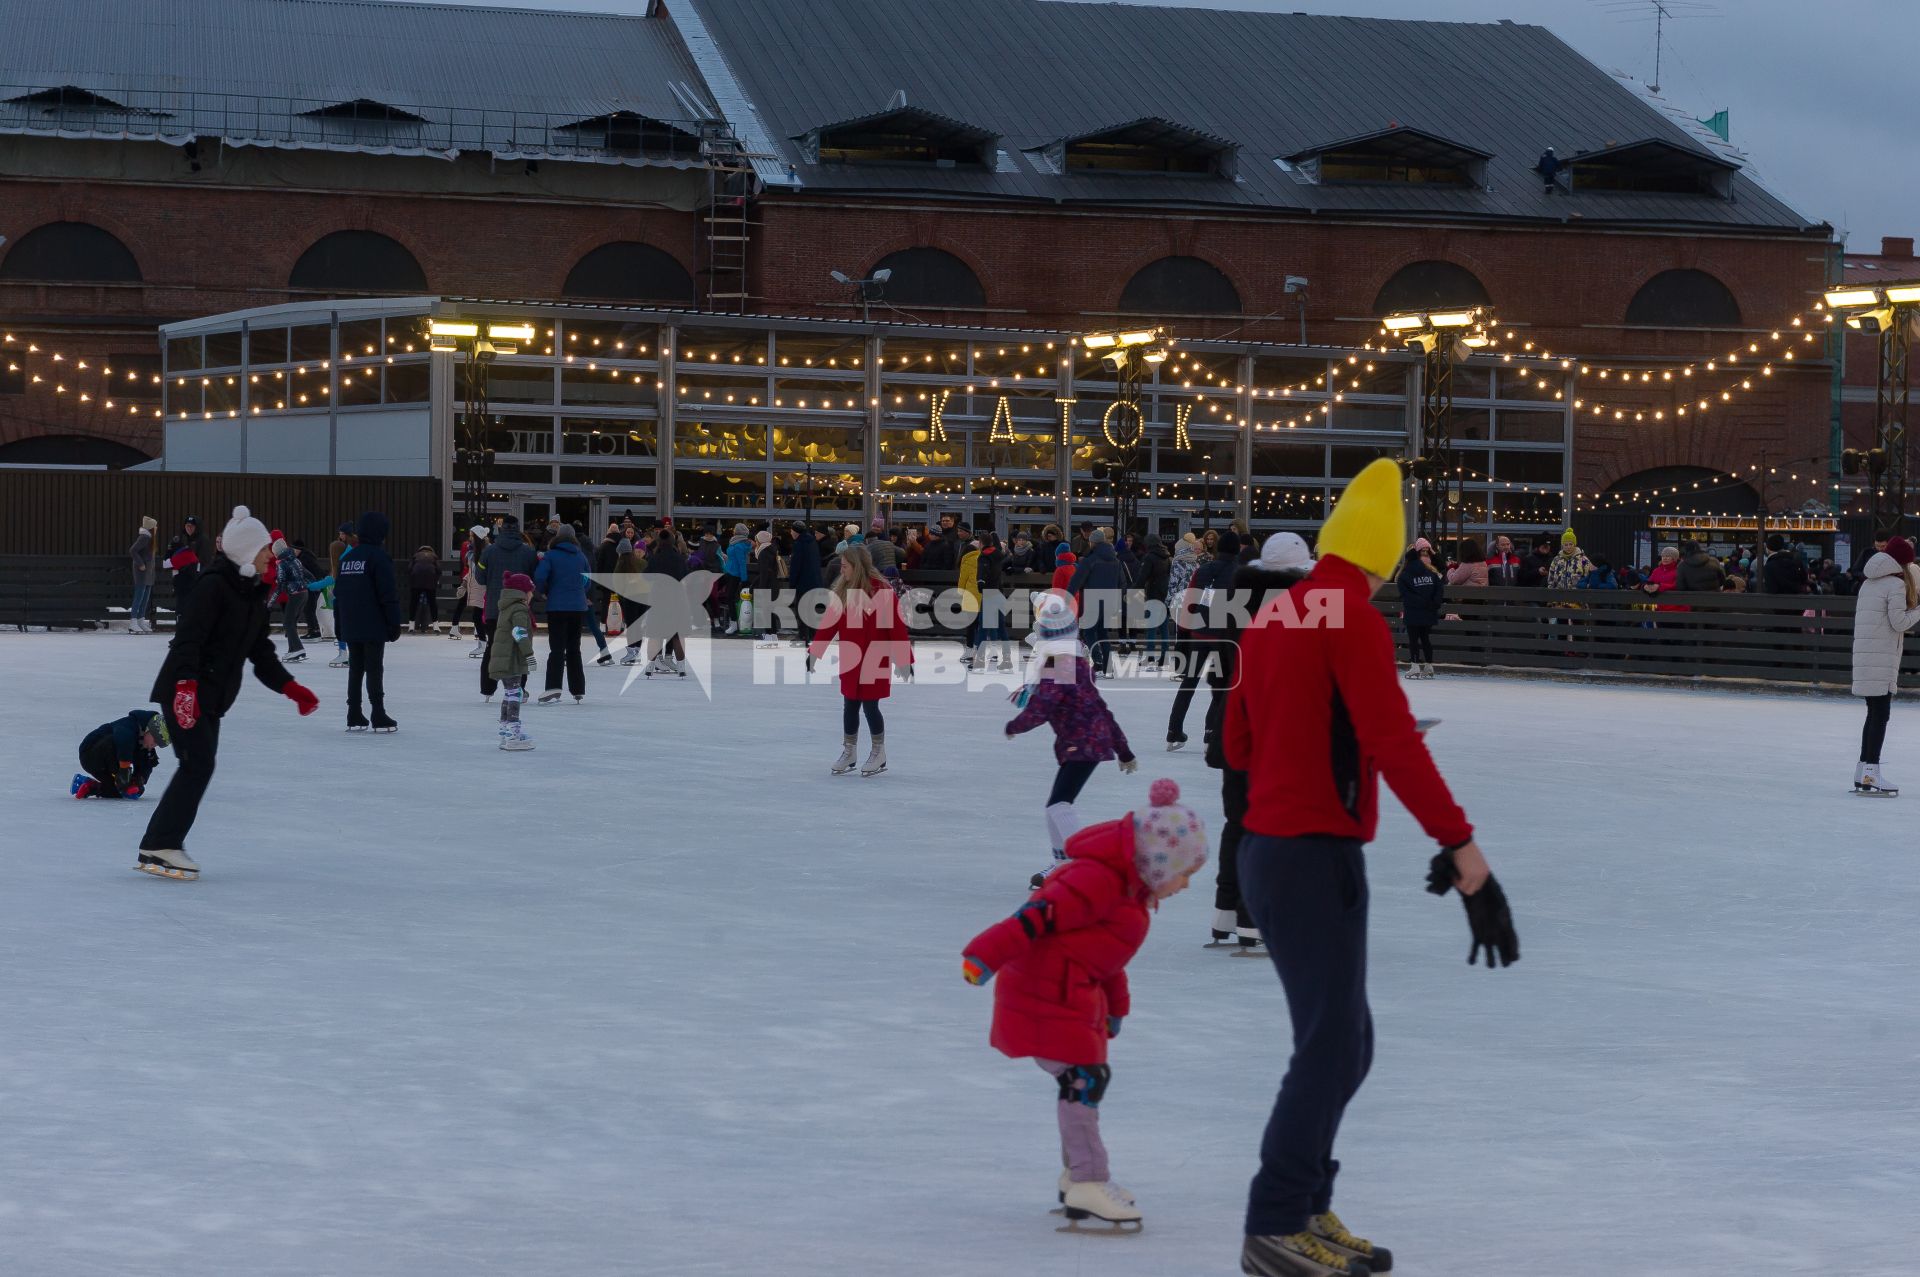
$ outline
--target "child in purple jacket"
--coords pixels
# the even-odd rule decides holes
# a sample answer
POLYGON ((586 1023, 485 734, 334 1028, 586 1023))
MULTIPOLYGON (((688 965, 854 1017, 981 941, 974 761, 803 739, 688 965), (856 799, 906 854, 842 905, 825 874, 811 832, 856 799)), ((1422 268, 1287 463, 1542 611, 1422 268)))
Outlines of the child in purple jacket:
MULTIPOLYGON (((1055 732, 1054 752, 1059 765, 1045 812, 1054 865, 1064 862, 1066 840, 1081 827, 1072 805, 1099 763, 1117 757, 1123 773, 1133 773, 1139 765, 1120 727, 1095 686, 1091 667, 1080 645, 1078 623, 1072 600, 1059 591, 1039 595, 1030 639, 1033 649, 1024 684, 1013 698, 1021 711, 1004 729, 1009 740, 1046 722, 1055 732)), ((1046 874, 1037 872, 1029 882, 1037 889, 1046 874)))

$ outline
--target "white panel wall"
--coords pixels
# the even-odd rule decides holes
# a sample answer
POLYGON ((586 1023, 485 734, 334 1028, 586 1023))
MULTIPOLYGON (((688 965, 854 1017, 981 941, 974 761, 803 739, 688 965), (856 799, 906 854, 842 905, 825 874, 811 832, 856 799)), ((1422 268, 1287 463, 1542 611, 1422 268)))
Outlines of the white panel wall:
POLYGON ((249 473, 291 474, 327 474, 329 460, 328 415, 324 412, 305 414, 280 414, 248 418, 246 469, 249 473))
POLYGON ((238 472, 241 468, 242 422, 230 419, 218 421, 167 421, 164 425, 164 454, 167 469, 171 471, 238 472))
POLYGON ((431 412, 426 404, 375 412, 344 414, 337 419, 337 450, 335 473, 345 475, 430 476, 431 412))

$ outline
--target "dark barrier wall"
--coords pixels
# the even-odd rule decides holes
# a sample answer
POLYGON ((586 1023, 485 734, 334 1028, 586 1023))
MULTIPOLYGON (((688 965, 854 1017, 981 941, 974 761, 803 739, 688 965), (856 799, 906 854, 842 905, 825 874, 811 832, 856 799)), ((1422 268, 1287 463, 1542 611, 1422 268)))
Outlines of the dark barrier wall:
POLYGON ((159 521, 158 542, 163 549, 186 515, 198 515, 208 536, 218 535, 236 505, 244 504, 265 523, 323 553, 340 523, 377 508, 393 523, 388 546, 401 561, 420 544, 439 546, 440 484, 425 478, 337 477, 0 469, 0 554, 80 557, 124 553, 136 537, 143 514, 159 521))

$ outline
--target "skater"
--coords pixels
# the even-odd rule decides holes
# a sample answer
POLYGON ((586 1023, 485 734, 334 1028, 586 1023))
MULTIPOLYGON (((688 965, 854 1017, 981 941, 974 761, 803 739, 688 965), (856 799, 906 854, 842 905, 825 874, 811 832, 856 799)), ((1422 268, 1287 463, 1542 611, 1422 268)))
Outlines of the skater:
POLYGON ((762 529, 755 536, 748 568, 751 596, 752 628, 761 632, 757 647, 778 647, 777 621, 774 605, 774 596, 779 587, 780 563, 771 529, 762 529))
POLYGON ((1401 470, 1392 460, 1380 458, 1351 480, 1322 529, 1312 575, 1288 590, 1296 617, 1311 606, 1341 623, 1253 625, 1242 638, 1238 682, 1230 694, 1223 733, 1226 763, 1248 773, 1248 804, 1237 862, 1242 892, 1285 990, 1293 1028, 1292 1057, 1264 1134, 1260 1168, 1251 1185, 1241 1266, 1256 1277, 1360 1277, 1391 1270, 1391 1254, 1347 1230, 1332 1208, 1335 1138, 1342 1114, 1369 1071, 1374 1031, 1366 998, 1367 886, 1362 848, 1375 834, 1380 773, 1442 850, 1432 861, 1429 884, 1487 898, 1467 906, 1477 945, 1486 943, 1489 965, 1518 956, 1509 920, 1481 917, 1480 904, 1503 902, 1467 820, 1432 762, 1397 677, 1391 631, 1370 598, 1394 574, 1406 546, 1401 470))
POLYGON ((476 560, 483 591, 483 625, 486 645, 482 648, 480 680, 484 700, 490 700, 498 685, 491 674, 491 646, 494 634, 499 593, 506 573, 519 573, 531 579, 538 566, 538 556, 522 535, 517 519, 510 515, 503 518, 491 542, 476 549, 476 560))
POLYGON ((1873 554, 1863 567, 1864 578, 1857 595, 1852 650, 1852 694, 1866 699, 1867 710, 1854 782, 1854 793, 1870 796, 1898 796, 1898 787, 1882 775, 1880 757, 1902 657, 1904 636, 1920 619, 1920 591, 1916 588, 1913 545, 1903 537, 1889 537, 1884 550, 1873 554))
POLYGON ((1439 622, 1444 599, 1444 580, 1432 560, 1432 545, 1423 536, 1415 541, 1398 578, 1408 657, 1406 676, 1411 679, 1433 678, 1431 631, 1439 622))
POLYGON ((150 696, 160 705, 178 765, 142 837, 137 868, 154 875, 184 880, 197 878, 200 869, 184 848, 217 760, 221 720, 234 703, 248 662, 261 683, 294 702, 302 716, 313 714, 319 703, 313 693, 295 681, 280 664, 268 631, 267 586, 260 578, 273 561, 267 528, 243 506, 237 506, 221 537, 221 547, 186 600, 150 696))
MULTIPOLYGON (((686 677, 688 672, 683 637, 673 626, 681 611, 670 604, 656 619, 652 637, 659 639, 660 649, 642 671, 648 677, 686 677)), ((685 579, 691 570, 682 540, 672 528, 661 528, 656 536, 646 558, 644 570, 648 576, 668 578, 676 582, 685 579)), ((648 640, 647 627, 643 625, 640 643, 643 661, 648 640)), ((653 607, 650 603, 641 613, 650 613, 653 607)))
POLYGON ((1033 886, 1067 859, 1066 842, 1081 826, 1072 806, 1100 762, 1118 757, 1121 772, 1131 774, 1139 765, 1120 727, 1095 686, 1091 664, 1080 642, 1077 617, 1070 598, 1051 593, 1041 596, 1029 640, 1033 649, 1022 688, 1012 698, 1021 710, 1004 728, 1008 741, 1046 722, 1055 732, 1054 751, 1058 768, 1044 811, 1054 863, 1029 881, 1033 886))
POLYGON ((390 528, 386 516, 378 512, 363 513, 356 527, 356 544, 342 556, 337 588, 336 632, 348 647, 349 661, 347 731, 396 732, 397 724, 386 712, 384 693, 384 646, 401 638, 403 620, 392 561, 383 544, 390 528), (363 684, 373 712, 370 721, 362 712, 363 684))
POLYGON ((576 704, 583 702, 586 688, 581 645, 584 623, 588 613, 587 576, 592 569, 570 524, 558 524, 550 548, 538 564, 533 577, 536 589, 547 597, 546 613, 549 653, 545 689, 538 700, 543 706, 560 702, 563 675, 576 704))
POLYGON ((318 626, 317 608, 322 590, 331 587, 331 579, 324 576, 317 559, 301 539, 293 538, 290 544, 309 583, 306 593, 306 604, 302 613, 303 640, 316 642, 321 636, 318 626))
POLYGON ((510 751, 533 750, 534 743, 521 722, 520 709, 526 698, 525 685, 533 651, 532 634, 534 626, 530 606, 534 583, 524 573, 514 572, 506 575, 497 596, 498 613, 494 621, 498 640, 492 644, 488 657, 490 672, 503 688, 499 719, 500 749, 510 751))
POLYGON ((172 580, 175 600, 176 625, 186 599, 199 578, 203 567, 212 563, 213 553, 201 532, 197 516, 189 515, 183 520, 181 529, 170 541, 168 556, 163 563, 173 574, 172 580))
POLYGON ((305 612, 310 585, 310 579, 297 551, 290 545, 279 530, 270 531, 274 560, 272 586, 283 610, 283 630, 286 646, 284 661, 289 664, 306 661, 307 657, 301 635, 301 622, 305 612))
MULTIPOLYGON (((1249 956, 1258 956, 1254 948, 1264 942, 1242 895, 1238 871, 1238 852, 1244 833, 1243 823, 1248 805, 1248 778, 1246 772, 1227 763, 1223 735, 1226 694, 1216 695, 1210 703, 1205 744, 1206 765, 1220 771, 1224 821, 1219 844, 1211 947, 1225 947, 1230 943, 1249 956)), ((1238 569, 1231 586, 1249 621, 1259 616, 1267 601, 1305 578, 1316 565, 1304 540, 1293 532, 1278 532, 1268 537, 1257 560, 1238 569)), ((1244 633, 1237 614, 1229 614, 1223 643, 1219 645, 1216 690, 1230 689, 1236 683, 1240 643, 1244 633)))
POLYGON ((327 590, 329 609, 334 612, 334 623, 336 646, 336 655, 329 662, 329 668, 346 668, 349 664, 347 643, 340 636, 336 591, 340 578, 340 562, 345 553, 352 548, 355 542, 354 523, 344 522, 338 526, 336 537, 329 545, 329 571, 327 590))
POLYGON ((71 793, 75 799, 95 798, 136 799, 141 797, 159 761, 157 750, 170 744, 165 718, 152 710, 135 709, 122 718, 99 726, 84 738, 77 753, 84 772, 75 776, 71 793))
POLYGON ((129 634, 152 633, 153 629, 149 616, 153 588, 157 581, 159 565, 154 543, 157 521, 149 515, 141 519, 140 529, 128 551, 133 585, 133 596, 129 610, 129 634))
POLYGON ((1011 1058, 1030 1058, 1057 1081, 1056 1115, 1064 1167, 1056 1188, 1069 1221, 1093 1217, 1114 1224, 1137 1224, 1143 1216, 1131 1194, 1113 1182, 1099 1128, 1099 1108, 1109 1086, 1108 1043, 1118 1035, 1131 1004, 1125 967, 1144 942, 1157 904, 1182 891, 1207 859, 1207 839, 1199 816, 1178 804, 1178 784, 1165 778, 1151 785, 1151 808, 1080 830, 1068 843, 1068 860, 1013 914, 970 940, 963 953, 962 976, 975 986, 1000 978, 995 985, 991 1045, 1011 1058))
POLYGON ((440 566, 437 554, 429 545, 416 548, 409 566, 409 604, 406 614, 415 633, 426 634, 438 627, 437 592, 440 574, 440 566), (426 615, 425 623, 421 622, 423 610, 426 615))
POLYGON ((790 556, 789 585, 795 599, 797 642, 803 646, 811 641, 814 631, 808 619, 812 614, 806 606, 810 594, 825 588, 820 544, 816 532, 806 523, 797 523, 795 527, 794 545, 790 556))
POLYGON ((483 618, 485 610, 485 589, 479 574, 479 557, 489 537, 489 530, 484 523, 475 525, 469 530, 470 538, 463 548, 461 563, 462 574, 456 594, 456 608, 449 638, 460 639, 459 626, 463 610, 471 610, 474 644, 467 655, 476 660, 484 656, 486 640, 483 618))
POLYGON ((843 700, 843 750, 829 771, 835 776, 853 771, 860 719, 864 714, 872 740, 870 753, 859 772, 866 778, 886 771, 885 726, 879 703, 890 695, 893 671, 897 666, 909 678, 914 658, 905 619, 901 613, 896 592, 875 572, 869 552, 857 542, 839 553, 840 575, 832 587, 830 606, 808 649, 808 671, 830 642, 836 642, 840 684, 843 700))
POLYGON ((1185 599, 1174 615, 1183 629, 1181 638, 1188 641, 1180 685, 1169 713, 1166 742, 1169 752, 1180 749, 1189 741, 1183 727, 1194 695, 1203 677, 1217 678, 1221 629, 1214 619, 1216 594, 1225 596, 1237 571, 1240 546, 1238 534, 1230 530, 1218 535, 1213 556, 1202 561, 1189 580, 1185 599))
POLYGON ((736 523, 719 569, 722 574, 719 599, 724 621, 724 633, 731 635, 738 631, 738 600, 748 578, 751 544, 745 523, 736 523))
POLYGON ((640 554, 631 540, 624 537, 616 544, 616 559, 611 576, 619 580, 619 589, 611 593, 621 619, 621 639, 624 649, 619 663, 624 666, 636 665, 643 657, 645 644, 643 636, 642 619, 648 609, 645 600, 648 588, 643 576, 647 571, 647 560, 640 554))

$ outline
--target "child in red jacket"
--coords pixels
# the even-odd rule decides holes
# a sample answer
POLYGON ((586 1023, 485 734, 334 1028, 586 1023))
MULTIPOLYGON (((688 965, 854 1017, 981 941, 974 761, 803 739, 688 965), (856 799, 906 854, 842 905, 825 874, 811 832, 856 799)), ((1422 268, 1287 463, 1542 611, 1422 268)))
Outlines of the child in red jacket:
POLYGON ((1107 1154, 1099 1134, 1098 1107, 1108 1087, 1107 1045, 1131 1007, 1125 966, 1144 941, 1150 922, 1149 907, 1182 891, 1207 858, 1204 824, 1192 810, 1178 805, 1179 788, 1171 779, 1160 779, 1151 786, 1151 809, 1080 830, 1067 843, 1068 859, 1018 911, 970 940, 963 953, 963 977, 979 986, 998 976, 990 1043, 1011 1058, 1030 1057, 1058 1081, 1057 1119, 1065 1165, 1057 1188, 1070 1221, 1093 1216, 1112 1223, 1137 1223, 1142 1215, 1130 1194, 1110 1181, 1107 1154))

